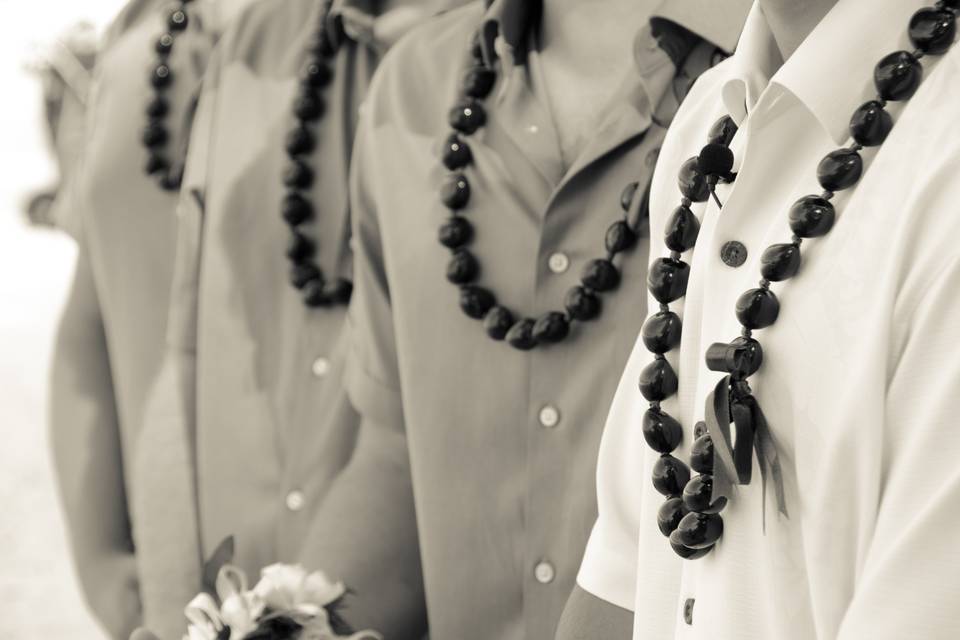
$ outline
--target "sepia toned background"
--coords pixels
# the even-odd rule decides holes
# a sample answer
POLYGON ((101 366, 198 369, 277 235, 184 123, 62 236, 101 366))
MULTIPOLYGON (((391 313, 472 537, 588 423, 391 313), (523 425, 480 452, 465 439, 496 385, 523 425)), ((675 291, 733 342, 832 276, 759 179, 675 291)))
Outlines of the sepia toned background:
POLYGON ((68 554, 48 453, 46 418, 46 387, 53 335, 70 278, 75 252, 72 241, 60 232, 28 225, 24 213, 26 197, 56 182, 56 172, 47 144, 42 112, 42 89, 40 80, 29 68, 66 28, 84 19, 100 30, 120 8, 124 0, 0 0, 0 223, 0 454, 0 635, 6 640, 68 639, 73 640, 98 640, 103 637, 83 607, 68 554))

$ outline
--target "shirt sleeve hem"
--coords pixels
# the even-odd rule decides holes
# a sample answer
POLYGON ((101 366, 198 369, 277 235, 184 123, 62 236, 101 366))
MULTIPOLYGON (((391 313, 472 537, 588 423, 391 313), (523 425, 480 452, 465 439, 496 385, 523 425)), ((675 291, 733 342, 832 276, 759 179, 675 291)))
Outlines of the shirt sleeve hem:
POLYGON ((635 550, 631 549, 625 553, 612 547, 603 540, 599 523, 591 534, 577 579, 577 583, 583 590, 600 599, 621 608, 633 612, 635 607, 636 581, 636 564, 637 560, 635 550))

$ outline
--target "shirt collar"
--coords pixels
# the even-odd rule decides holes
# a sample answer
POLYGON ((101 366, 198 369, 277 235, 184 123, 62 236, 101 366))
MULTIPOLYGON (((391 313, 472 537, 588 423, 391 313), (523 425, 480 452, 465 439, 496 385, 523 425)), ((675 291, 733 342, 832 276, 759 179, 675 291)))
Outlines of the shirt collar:
POLYGON ((911 15, 924 4, 923 0, 839 0, 788 60, 784 63, 771 31, 758 2, 751 8, 735 55, 730 59, 731 70, 722 90, 722 99, 729 114, 739 124, 754 107, 767 86, 776 85, 792 93, 814 116, 826 132, 840 145, 848 139, 849 116, 857 106, 875 95, 872 79, 874 66, 885 55, 898 49, 911 49, 905 31, 911 15))

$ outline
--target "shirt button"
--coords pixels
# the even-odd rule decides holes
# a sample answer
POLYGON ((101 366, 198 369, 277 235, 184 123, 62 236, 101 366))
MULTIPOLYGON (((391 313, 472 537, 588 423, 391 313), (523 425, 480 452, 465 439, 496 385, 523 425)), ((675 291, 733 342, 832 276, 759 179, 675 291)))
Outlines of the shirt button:
POLYGON ((569 267, 570 261, 566 254, 560 252, 556 252, 549 257, 548 262, 549 269, 556 274, 563 274, 569 267))
POLYGON ((540 561, 534 569, 534 575, 537 581, 542 584, 549 584, 555 579, 556 573, 552 564, 546 561, 540 561))
POLYGON ((298 512, 302 510, 305 505, 305 497, 302 491, 298 490, 293 490, 286 496, 285 503, 288 509, 292 512, 298 512))
POLYGON ((313 376, 319 378, 326 376, 329 372, 330 368, 330 363, 328 359, 323 357, 318 357, 313 363, 311 368, 313 376))
POLYGON ((552 428, 557 426, 560 420, 560 413, 556 408, 550 405, 546 405, 539 411, 539 421, 542 426, 546 428, 552 428))
POLYGON ((532 124, 527 127, 527 132, 531 134, 536 134, 539 132, 539 128, 536 124, 532 124))
POLYGON ((684 620, 687 625, 692 625, 693 621, 693 610, 695 602, 694 598, 689 598, 684 602, 683 615, 684 620))
POLYGON ((728 266, 735 268, 742 266, 745 262, 747 258, 747 249, 743 243, 736 241, 729 241, 722 246, 720 254, 723 262, 728 266))

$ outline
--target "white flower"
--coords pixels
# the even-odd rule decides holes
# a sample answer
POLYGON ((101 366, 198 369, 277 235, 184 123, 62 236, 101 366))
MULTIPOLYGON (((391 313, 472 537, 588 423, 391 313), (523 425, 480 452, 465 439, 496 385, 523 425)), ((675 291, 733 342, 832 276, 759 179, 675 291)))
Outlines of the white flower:
POLYGON ((340 599, 346 592, 345 586, 340 582, 331 582, 323 572, 308 573, 301 565, 274 564, 263 569, 260 580, 253 590, 271 609, 282 611, 299 611, 317 616, 321 609, 340 599))

